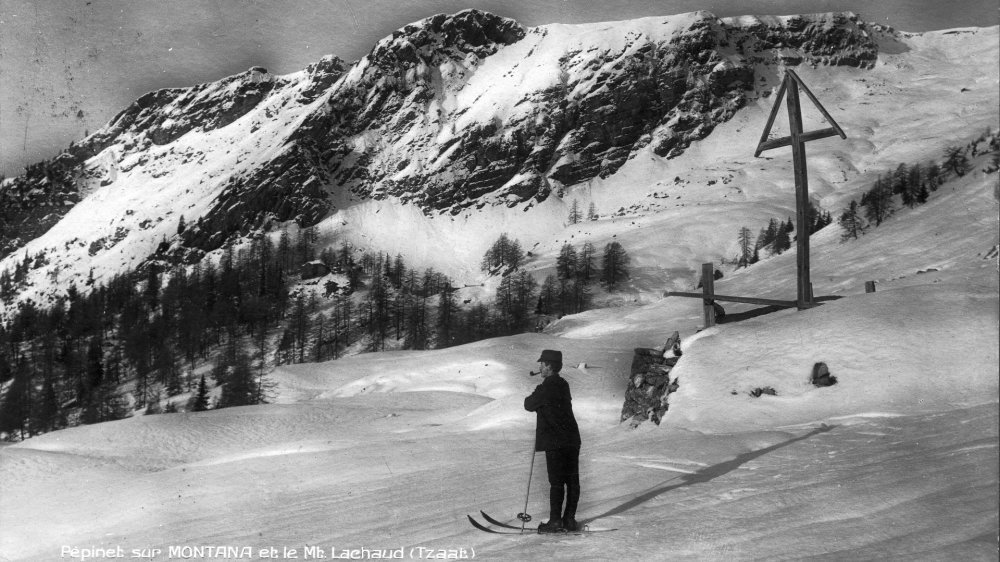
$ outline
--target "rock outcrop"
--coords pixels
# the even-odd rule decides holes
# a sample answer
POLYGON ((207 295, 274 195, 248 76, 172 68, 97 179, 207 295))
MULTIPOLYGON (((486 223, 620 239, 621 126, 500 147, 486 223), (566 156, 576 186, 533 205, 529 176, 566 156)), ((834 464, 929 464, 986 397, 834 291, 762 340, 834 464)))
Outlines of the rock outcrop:
POLYGON ((668 395, 678 389, 679 382, 670 376, 671 371, 681 357, 679 333, 674 332, 662 349, 650 348, 636 348, 620 420, 622 422, 628 421, 633 428, 645 421, 651 420, 658 425, 669 407, 668 395))

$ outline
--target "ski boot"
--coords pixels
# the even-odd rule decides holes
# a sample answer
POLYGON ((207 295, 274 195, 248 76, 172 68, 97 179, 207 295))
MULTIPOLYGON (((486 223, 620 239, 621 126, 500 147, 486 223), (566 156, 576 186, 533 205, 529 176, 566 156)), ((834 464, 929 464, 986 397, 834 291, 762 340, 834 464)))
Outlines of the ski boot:
POLYGON ((557 533, 565 531, 561 519, 555 518, 550 518, 550 520, 539 525, 537 531, 542 534, 547 533, 557 533))

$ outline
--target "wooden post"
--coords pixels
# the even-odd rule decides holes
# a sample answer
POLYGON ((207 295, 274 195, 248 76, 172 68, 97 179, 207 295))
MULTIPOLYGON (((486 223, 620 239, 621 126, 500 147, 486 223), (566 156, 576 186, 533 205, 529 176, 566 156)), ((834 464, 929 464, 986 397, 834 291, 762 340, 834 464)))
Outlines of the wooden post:
POLYGON ((715 310, 712 304, 714 301, 714 264, 710 262, 702 265, 702 283, 704 299, 704 311, 705 329, 715 325, 715 310))
POLYGON ((788 114, 796 196, 796 223, 797 301, 799 310, 813 306, 810 294, 809 237, 807 222, 808 208, 808 177, 807 173, 805 143, 799 138, 803 132, 798 83, 792 79, 786 79, 788 83, 786 89, 788 114))
POLYGON ((866 293, 872 293, 876 292, 875 282, 873 281, 867 281, 865 284, 865 289, 866 293))

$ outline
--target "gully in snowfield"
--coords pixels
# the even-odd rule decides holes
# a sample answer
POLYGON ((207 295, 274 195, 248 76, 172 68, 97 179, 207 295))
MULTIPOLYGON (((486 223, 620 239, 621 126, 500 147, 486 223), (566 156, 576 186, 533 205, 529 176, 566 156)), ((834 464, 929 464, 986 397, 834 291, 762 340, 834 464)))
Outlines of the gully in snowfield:
POLYGON ((548 521, 539 525, 538 531, 542 533, 579 530, 575 517, 580 493, 579 466, 579 453, 581 442, 578 426, 573 413, 570 389, 567 381, 559 376, 562 365, 562 352, 553 350, 543 350, 539 362, 543 380, 523 403, 526 410, 537 413, 535 451, 545 451, 547 472, 550 485, 550 517, 548 521))

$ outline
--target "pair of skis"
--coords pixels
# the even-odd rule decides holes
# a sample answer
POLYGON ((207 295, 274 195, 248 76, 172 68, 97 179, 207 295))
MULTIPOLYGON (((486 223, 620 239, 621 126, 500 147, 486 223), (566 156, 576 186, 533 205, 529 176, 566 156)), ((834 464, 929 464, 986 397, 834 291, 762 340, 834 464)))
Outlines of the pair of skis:
MULTIPOLYGON (((480 512, 483 518, 490 524, 501 529, 492 528, 482 524, 469 514, 467 516, 471 524, 476 528, 487 533, 519 535, 526 534, 538 534, 536 530, 530 529, 523 529, 519 526, 513 525, 499 521, 489 515, 483 511, 480 512)), ((556 535, 584 535, 599 532, 613 531, 617 529, 590 529, 586 526, 577 531, 561 531, 554 533, 549 533, 556 535)))

